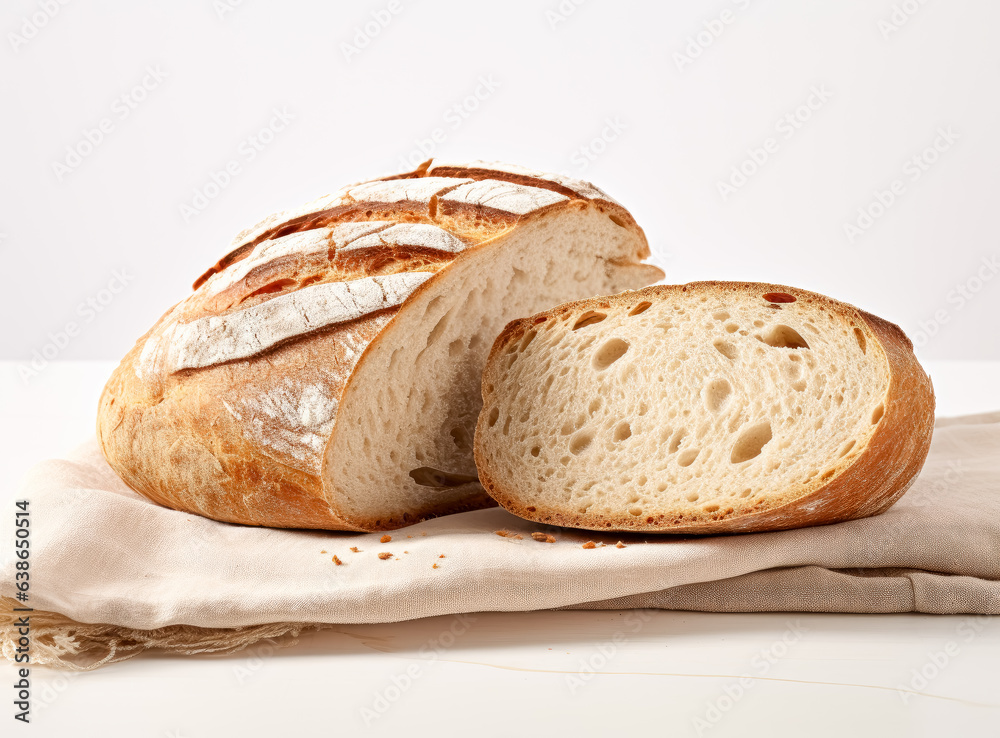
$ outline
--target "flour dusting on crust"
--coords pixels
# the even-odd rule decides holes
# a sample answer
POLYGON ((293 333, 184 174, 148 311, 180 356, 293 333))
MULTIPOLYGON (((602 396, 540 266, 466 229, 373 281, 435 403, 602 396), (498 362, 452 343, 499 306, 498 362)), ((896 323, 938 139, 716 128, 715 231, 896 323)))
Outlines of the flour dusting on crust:
POLYGON ((319 473, 324 449, 334 425, 338 406, 338 398, 329 393, 327 385, 320 381, 307 383, 297 378, 288 377, 276 387, 260 394, 247 396, 240 392, 234 392, 222 400, 225 408, 238 422, 238 426, 243 435, 257 443, 262 449, 282 462, 309 473, 319 473))
POLYGON ((446 202, 480 206, 517 215, 524 215, 546 206, 569 200, 567 196, 553 191, 491 179, 485 179, 464 184, 441 197, 446 202))
POLYGON ((256 355, 285 341, 326 327, 356 319, 377 311, 400 305, 416 288, 433 276, 431 272, 407 272, 341 282, 325 283, 302 288, 252 307, 222 316, 210 316, 187 323, 169 323, 158 338, 155 334, 147 340, 137 370, 140 375, 157 371, 169 373, 192 368, 200 368, 256 355))

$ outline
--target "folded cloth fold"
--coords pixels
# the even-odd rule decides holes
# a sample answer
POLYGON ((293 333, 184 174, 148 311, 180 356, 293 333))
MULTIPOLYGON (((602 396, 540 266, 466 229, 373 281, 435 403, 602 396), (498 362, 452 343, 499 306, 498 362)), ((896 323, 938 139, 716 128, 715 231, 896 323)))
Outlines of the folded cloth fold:
MULTIPOLYGON (((732 612, 786 611, 971 613, 1000 614, 1000 413, 939 420, 928 460, 916 483, 897 504, 881 516, 832 525, 780 532, 708 537, 599 533, 534 525, 496 508, 436 518, 384 535, 269 529, 227 524, 160 507, 127 488, 104 461, 93 439, 67 459, 42 462, 26 476, 18 498, 29 502, 31 542, 29 606, 45 614, 49 663, 79 666, 81 652, 97 653, 89 665, 125 658, 153 646, 184 652, 225 650, 327 624, 383 623, 451 613, 566 608, 593 609, 653 608, 732 612)), ((14 598, 16 555, 4 550, 0 596, 14 598)), ((10 657, 16 632, 7 625, 0 628, 3 651, 10 657)), ((4 540, 13 541, 12 515, 4 516, 4 540)))

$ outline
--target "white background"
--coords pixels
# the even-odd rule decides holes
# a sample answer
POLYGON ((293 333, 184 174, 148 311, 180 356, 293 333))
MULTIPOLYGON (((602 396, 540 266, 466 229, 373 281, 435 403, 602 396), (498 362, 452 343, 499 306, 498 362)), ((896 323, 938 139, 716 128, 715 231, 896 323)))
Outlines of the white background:
POLYGON ((38 14, 43 0, 10 0, 0 14, 4 114, 0 119, 0 253, 4 272, 2 358, 23 369, 35 351, 64 359, 118 359, 226 248, 232 235, 266 214, 363 179, 399 170, 404 158, 498 159, 591 179, 634 211, 671 283, 713 278, 770 281, 821 291, 896 321, 915 339, 922 359, 1000 359, 1000 279, 981 260, 1000 258, 1000 138, 1000 44, 1000 4, 987 0, 906 0, 913 13, 893 15, 897 0, 718 0, 711 2, 557 1, 394 0, 342 3, 244 1, 229 11, 211 0, 163 3, 67 2, 50 19, 38 14), (853 242, 844 231, 896 178, 906 189, 853 242), (771 137, 776 151, 726 198, 718 185, 771 137), (181 213, 231 160, 241 171, 195 215, 181 213), (293 117, 259 152, 248 141, 270 123, 276 108, 293 117), (959 137, 920 171, 913 162, 948 127, 959 137), (779 121, 808 102, 814 86, 830 94, 794 126, 779 121), (167 75, 153 89, 133 94, 149 66, 167 75), (104 118, 114 126, 90 152, 86 137, 104 118), (374 13, 391 20, 370 37, 363 34, 374 13), (127 285, 118 295, 103 291, 123 269, 127 285), (87 154, 74 163, 67 146, 87 154), (70 322, 78 335, 60 340, 70 322))

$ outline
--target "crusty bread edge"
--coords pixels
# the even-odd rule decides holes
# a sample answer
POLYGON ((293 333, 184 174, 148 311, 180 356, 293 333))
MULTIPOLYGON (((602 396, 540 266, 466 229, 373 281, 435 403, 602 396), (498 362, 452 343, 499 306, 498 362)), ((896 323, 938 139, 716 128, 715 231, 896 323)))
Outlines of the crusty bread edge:
POLYGON ((931 381, 920 365, 904 332, 896 325, 850 305, 816 293, 783 285, 742 282, 701 282, 684 285, 660 285, 612 296, 576 301, 509 323, 496 339, 487 360, 483 378, 484 409, 477 424, 474 451, 481 484, 500 505, 516 516, 537 522, 584 529, 687 534, 739 533, 778 530, 827 524, 880 514, 889 508, 912 485, 928 454, 933 430, 935 401, 931 381), (712 292, 720 287, 763 293, 783 292, 827 306, 853 326, 867 328, 865 340, 885 353, 891 380, 884 399, 884 414, 872 433, 864 450, 850 463, 838 463, 828 481, 816 480, 806 492, 791 502, 746 515, 728 517, 725 509, 704 516, 710 520, 686 524, 654 518, 636 518, 628 514, 596 517, 520 504, 512 491, 503 488, 491 474, 489 454, 484 450, 481 431, 489 401, 487 388, 493 379, 494 359, 533 326, 566 313, 586 309, 629 307, 673 290, 712 292))

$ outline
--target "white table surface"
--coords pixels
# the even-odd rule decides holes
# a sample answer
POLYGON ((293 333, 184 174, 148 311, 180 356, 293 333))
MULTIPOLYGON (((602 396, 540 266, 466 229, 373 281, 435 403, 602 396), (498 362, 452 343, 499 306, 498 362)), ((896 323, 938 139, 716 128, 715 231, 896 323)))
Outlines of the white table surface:
MULTIPOLYGON (((458 729, 470 735, 639 735, 1000 736, 1000 626, 995 618, 920 615, 725 614, 655 611, 642 620, 632 612, 479 613, 466 623, 449 616, 398 624, 344 627, 303 637, 297 647, 276 651, 266 645, 229 657, 144 656, 91 673, 71 674, 38 668, 32 671, 34 698, 32 728, 18 728, 36 736, 264 736, 443 735, 458 729), (460 633, 449 648, 438 648, 439 639, 449 631, 460 633)), ((37 460, 65 453, 92 431, 98 394, 114 364, 100 362, 56 362, 26 385, 12 363, 0 363, 0 504, 8 511, 22 473, 37 460)), ((940 416, 1000 410, 1000 362, 926 362, 936 388, 940 416)), ((11 722, 13 667, 3 662, 0 721, 11 722)))

